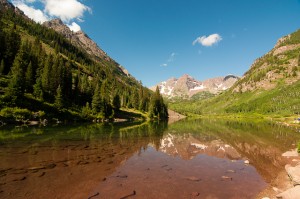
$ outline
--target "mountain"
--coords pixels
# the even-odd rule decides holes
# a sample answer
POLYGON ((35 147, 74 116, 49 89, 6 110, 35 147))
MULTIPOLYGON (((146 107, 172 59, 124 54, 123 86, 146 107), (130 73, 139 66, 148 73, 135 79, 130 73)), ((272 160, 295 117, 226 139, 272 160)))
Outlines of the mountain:
POLYGON ((21 11, 6 0, 0 0, 0 106, 0 123, 26 122, 32 120, 71 120, 93 120, 98 121, 118 118, 125 119, 146 118, 140 114, 134 114, 127 109, 133 109, 147 113, 152 119, 167 119, 167 109, 159 92, 154 93, 145 87, 127 72, 128 71, 111 58, 91 39, 83 31, 73 32, 58 18, 41 25, 30 19, 21 11))
POLYGON ((80 30, 80 31, 75 32, 71 31, 69 27, 63 23, 60 19, 52 19, 54 20, 44 22, 43 24, 44 26, 52 29, 61 34, 67 39, 74 45, 88 53, 91 57, 97 61, 97 60, 101 60, 103 59, 109 62, 115 62, 115 64, 119 70, 122 75, 122 73, 125 75, 130 76, 130 75, 126 69, 117 63, 111 58, 107 55, 107 53, 102 50, 87 34, 80 30))
POLYGON ((283 37, 278 40, 273 49, 261 57, 255 60, 248 71, 229 89, 221 94, 212 98, 205 100, 200 100, 192 102, 170 103, 169 107, 174 110, 181 113, 210 114, 242 114, 267 115, 273 117, 283 116, 293 118, 300 114, 300 30, 283 37))
POLYGON ((110 62, 111 58, 107 56, 107 54, 92 40, 82 31, 75 32, 71 31, 69 27, 63 23, 60 19, 57 18, 50 21, 47 21, 43 23, 44 26, 52 29, 61 34, 66 38, 70 40, 72 44, 73 44, 78 47, 83 49, 89 54, 98 58, 103 58, 110 62))
POLYGON ((171 156, 178 156, 183 159, 188 160, 192 159, 200 154, 204 154, 220 158, 227 158, 232 160, 242 158, 238 151, 228 144, 224 143, 220 140, 204 141, 200 140, 191 134, 178 135, 174 134, 172 135, 168 133, 164 135, 160 142, 159 152, 160 151, 167 154, 171 156))
POLYGON ((171 78, 158 84, 157 85, 150 88, 151 90, 155 90, 156 86, 158 86, 160 90, 161 94, 169 98, 179 97, 184 98, 189 98, 200 92, 208 92, 214 94, 216 94, 225 90, 229 89, 239 78, 239 77, 233 75, 229 75, 225 77, 219 77, 208 79, 203 81, 199 81, 195 79, 189 75, 186 74, 177 79, 175 78, 171 78))
POLYGON ((300 59, 300 30, 279 39, 273 49, 267 53, 263 56, 255 60, 248 71, 244 74, 240 81, 235 86, 233 91, 238 92, 254 91, 258 89, 270 90, 276 88, 278 81, 283 81, 286 85, 291 85, 296 82, 300 79, 299 73, 300 59))

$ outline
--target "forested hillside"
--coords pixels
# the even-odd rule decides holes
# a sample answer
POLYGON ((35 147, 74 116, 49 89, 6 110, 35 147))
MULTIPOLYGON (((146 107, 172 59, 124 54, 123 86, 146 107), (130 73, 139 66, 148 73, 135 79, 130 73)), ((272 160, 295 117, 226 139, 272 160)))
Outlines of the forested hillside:
POLYGON ((148 114, 153 118, 167 118, 167 108, 158 92, 155 93, 144 87, 139 82, 129 75, 127 75, 120 70, 119 64, 112 59, 102 58, 95 58, 84 50, 73 45, 64 36, 29 19, 19 10, 5 0, 1 0, 0 5, 0 95, 0 121, 10 122, 15 121, 36 120, 45 118, 50 119, 55 118, 61 120, 77 120, 106 119, 124 116, 125 112, 120 110, 120 108, 129 108, 139 110, 148 114))
POLYGON ((274 48, 269 52, 255 61, 250 68, 239 81, 234 84, 229 90, 215 97, 202 101, 170 103, 171 108, 181 113, 208 114, 257 114, 277 116, 292 116, 300 114, 300 30, 295 32, 278 40, 278 41, 274 48))

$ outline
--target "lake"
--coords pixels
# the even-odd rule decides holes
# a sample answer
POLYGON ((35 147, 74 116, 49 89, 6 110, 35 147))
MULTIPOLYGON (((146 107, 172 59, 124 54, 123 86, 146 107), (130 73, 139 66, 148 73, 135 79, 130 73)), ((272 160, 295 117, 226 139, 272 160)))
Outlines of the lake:
POLYGON ((269 185, 273 182, 288 160, 281 155, 286 151, 296 148, 296 144, 300 139, 300 133, 295 129, 264 121, 234 121, 199 119, 187 119, 169 125, 165 122, 140 124, 141 123, 105 124, 64 125, 41 127, 0 127, 0 198, 60 198, 88 198, 92 199, 103 198, 113 199, 128 198, 206 198, 210 199, 223 198, 254 198, 269 185))

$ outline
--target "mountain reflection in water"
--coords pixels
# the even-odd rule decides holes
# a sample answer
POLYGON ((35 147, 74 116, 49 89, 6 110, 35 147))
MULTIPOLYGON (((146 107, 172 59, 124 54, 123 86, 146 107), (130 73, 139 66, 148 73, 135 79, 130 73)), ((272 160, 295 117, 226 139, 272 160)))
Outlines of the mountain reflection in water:
POLYGON ((0 198, 87 198, 93 196, 93 198, 118 198, 135 196, 135 198, 254 198, 269 183, 276 178, 276 174, 283 169, 286 160, 280 154, 291 149, 300 136, 292 129, 264 122, 243 122, 208 120, 184 120, 168 126, 167 123, 131 124, 100 124, 68 127, 64 126, 37 128, 18 128, 0 129, 0 198), (250 161, 250 165, 243 163, 246 159, 250 161))

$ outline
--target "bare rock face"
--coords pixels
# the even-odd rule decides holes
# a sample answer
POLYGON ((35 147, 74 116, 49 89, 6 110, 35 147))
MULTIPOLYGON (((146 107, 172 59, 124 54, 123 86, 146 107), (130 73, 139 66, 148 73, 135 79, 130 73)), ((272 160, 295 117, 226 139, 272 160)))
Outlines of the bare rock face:
POLYGON ((16 12, 15 13, 20 15, 27 19, 30 19, 25 15, 23 14, 25 13, 18 8, 13 5, 13 4, 6 0, 0 0, 0 9, 12 9, 16 12))
POLYGON ((43 23, 44 26, 54 29, 56 32, 60 33, 65 37, 71 41, 71 43, 80 48, 85 50, 88 54, 97 58, 104 59, 111 62, 111 58, 92 40, 82 31, 75 32, 71 31, 69 27, 64 24, 60 19, 54 19, 50 21, 48 21, 43 23))
MULTIPOLYGON (((201 92, 207 91, 211 93, 216 94, 225 90, 229 89, 239 78, 239 77, 233 75, 229 75, 225 77, 219 77, 208 79, 204 81, 199 81, 193 78, 192 76, 186 74, 181 77, 177 79, 175 78, 170 78, 169 80, 165 81, 162 82, 157 85, 160 89, 160 93, 165 96, 170 98, 177 97, 189 98, 198 93, 201 92)), ((150 89, 155 90, 157 86, 155 86, 150 88, 150 89)))

